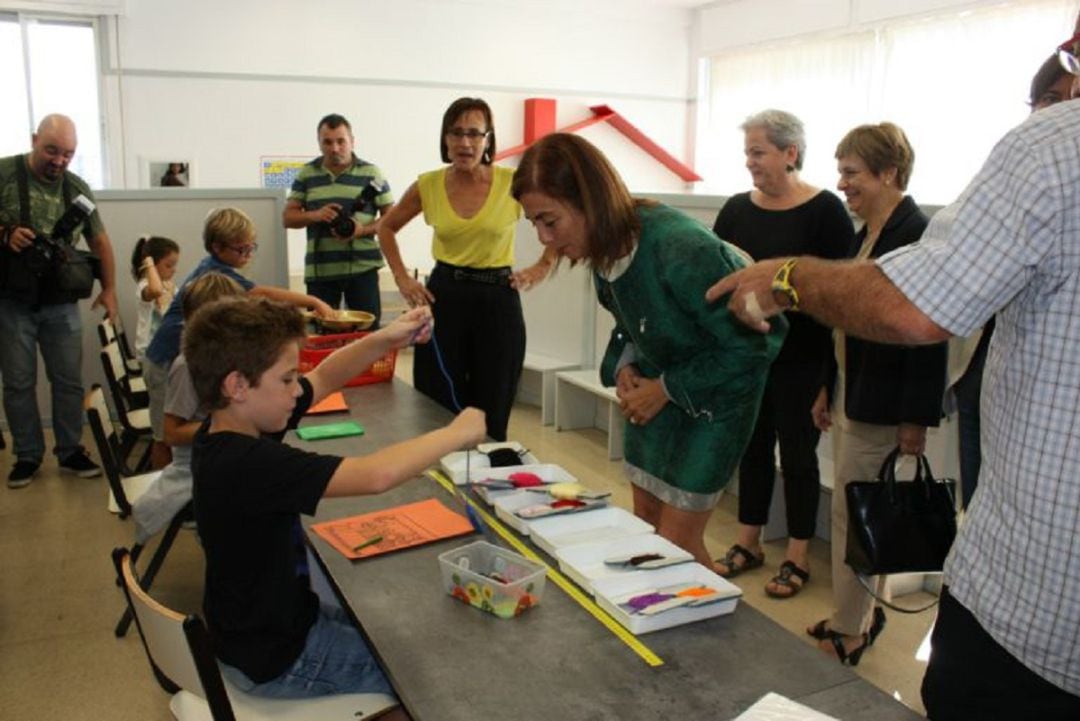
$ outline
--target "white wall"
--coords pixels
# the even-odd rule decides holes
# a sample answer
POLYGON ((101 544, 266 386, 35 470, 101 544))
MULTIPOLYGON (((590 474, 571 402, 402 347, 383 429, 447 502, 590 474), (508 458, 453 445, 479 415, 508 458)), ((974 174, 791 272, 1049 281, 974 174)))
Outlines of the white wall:
MULTIPOLYGON (((381 3, 338 0, 280 1, 130 0, 124 15, 107 23, 107 58, 103 64, 111 187, 136 188, 144 181, 145 159, 191 159, 194 188, 255 187, 259 181, 259 158, 268 155, 315 156, 315 122, 327 112, 342 112, 353 123, 359 155, 381 166, 399 196, 419 172, 440 166, 437 131, 443 110, 454 99, 466 94, 484 97, 493 107, 500 148, 522 143, 523 100, 532 96, 557 99, 559 126, 590 117, 588 105, 608 103, 677 158, 689 158, 686 137, 692 12, 681 7, 631 1, 597 0, 586 3, 557 0, 397 0, 381 3)), ((683 182, 606 126, 588 129, 587 135, 609 153, 633 189, 676 192, 687 190, 683 182)), ((403 231, 403 250, 408 266, 430 268, 430 232, 418 219, 403 231)), ((290 268, 301 266, 303 232, 290 233, 290 268)))

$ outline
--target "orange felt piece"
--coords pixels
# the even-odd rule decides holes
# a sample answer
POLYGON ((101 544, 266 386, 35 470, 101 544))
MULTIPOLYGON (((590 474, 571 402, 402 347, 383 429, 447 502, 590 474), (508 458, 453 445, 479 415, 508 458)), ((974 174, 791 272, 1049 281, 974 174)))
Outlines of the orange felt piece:
POLYGON ((326 396, 323 400, 309 408, 305 415, 314 415, 339 412, 347 412, 349 409, 342 392, 338 391, 326 396))

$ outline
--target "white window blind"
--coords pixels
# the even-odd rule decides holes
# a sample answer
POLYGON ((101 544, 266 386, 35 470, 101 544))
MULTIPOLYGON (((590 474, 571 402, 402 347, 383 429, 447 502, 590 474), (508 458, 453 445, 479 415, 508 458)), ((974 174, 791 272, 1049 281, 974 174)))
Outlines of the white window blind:
POLYGON ((813 38, 728 53, 712 59, 707 115, 699 126, 697 169, 706 179, 703 191, 724 194, 750 189, 750 178, 744 167, 743 136, 737 126, 750 114, 771 107, 794 112, 806 125, 808 149, 802 177, 812 184, 834 189, 836 178, 835 145, 849 129, 863 123, 890 120, 903 128, 911 140, 917 158, 909 190, 920 203, 946 204, 955 198, 981 166, 995 141, 1029 114, 1025 101, 1032 77, 1057 44, 1070 36, 1078 5, 1077 0, 1038 0, 893 23, 837 36, 813 38))

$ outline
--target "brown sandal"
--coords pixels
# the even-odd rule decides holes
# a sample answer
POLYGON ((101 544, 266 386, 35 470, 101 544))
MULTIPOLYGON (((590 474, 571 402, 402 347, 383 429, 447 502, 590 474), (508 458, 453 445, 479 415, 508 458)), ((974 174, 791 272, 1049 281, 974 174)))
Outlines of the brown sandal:
POLYGON ((764 553, 756 555, 744 547, 738 544, 733 544, 722 559, 716 559, 714 563, 722 564, 728 568, 728 573, 717 572, 721 577, 729 579, 736 577, 742 573, 763 566, 765 558, 764 553))
POLYGON ((798 594, 810 579, 810 574, 797 566, 794 562, 787 560, 781 564, 778 575, 774 576, 765 587, 766 594, 772 598, 783 599, 791 598, 798 594), (784 592, 773 590, 770 585, 777 586, 788 590, 784 592), (792 579, 797 577, 798 583, 792 579))

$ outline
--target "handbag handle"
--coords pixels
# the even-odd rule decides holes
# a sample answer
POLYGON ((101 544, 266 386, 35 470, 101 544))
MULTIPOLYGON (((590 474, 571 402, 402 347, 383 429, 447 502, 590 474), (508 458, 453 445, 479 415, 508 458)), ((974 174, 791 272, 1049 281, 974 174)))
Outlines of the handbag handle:
MULTIPOLYGON (((887 494, 890 502, 895 502, 895 486, 896 482, 895 471, 896 462, 901 454, 899 445, 887 455, 876 477, 887 485, 887 494)), ((925 454, 917 454, 916 459, 916 468, 913 482, 922 483, 928 498, 930 493, 930 484, 936 482, 925 454)))

